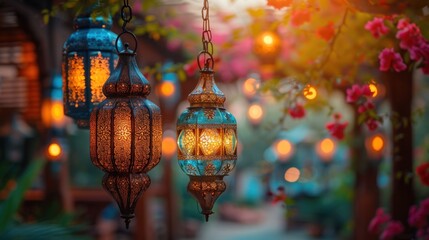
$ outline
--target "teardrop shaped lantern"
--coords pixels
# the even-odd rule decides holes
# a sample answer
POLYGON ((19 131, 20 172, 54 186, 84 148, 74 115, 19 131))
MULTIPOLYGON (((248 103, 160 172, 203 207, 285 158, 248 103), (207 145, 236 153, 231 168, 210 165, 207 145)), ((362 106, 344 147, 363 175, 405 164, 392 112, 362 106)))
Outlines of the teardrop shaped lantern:
POLYGON ((205 217, 207 222, 216 199, 226 190, 226 185, 223 179, 235 166, 237 158, 237 125, 234 116, 224 109, 225 96, 216 85, 214 78, 212 49, 207 47, 211 42, 211 34, 208 21, 208 0, 204 1, 203 15, 204 23, 203 42, 204 49, 197 58, 200 65, 200 57, 204 57, 204 68, 200 68, 200 79, 195 89, 189 94, 188 99, 190 105, 180 116, 177 122, 178 161, 181 168, 190 178, 188 186, 188 190, 198 201, 202 209, 202 213, 205 217))
MULTIPOLYGON (((99 103, 105 98, 101 90, 103 85, 110 75, 117 61, 118 57, 115 47, 115 42, 117 35, 110 30, 112 26, 112 21, 111 17, 98 16, 94 18, 90 16, 90 12, 78 15, 74 21, 74 27, 76 31, 72 33, 64 44, 63 49, 63 60, 62 67, 63 77, 64 105, 65 115, 74 119, 79 128, 88 128, 90 113, 93 107, 99 103)), ((119 43, 120 50, 123 46, 119 43)))
MULTIPOLYGON (((134 217, 134 211, 137 201, 141 195, 150 185, 150 180, 146 173, 159 163, 161 156, 162 128, 160 110, 156 105, 146 98, 150 92, 151 88, 148 82, 139 70, 136 63, 135 54, 136 50, 132 51, 128 49, 128 44, 125 44, 125 50, 119 53, 119 60, 118 64, 104 85, 103 92, 107 98, 92 110, 90 118, 90 157, 94 165, 106 172, 103 181, 103 186, 117 202, 122 216, 125 220, 126 225, 128 229, 130 219, 134 217)), ((137 44, 135 36, 124 28, 124 32, 119 35, 118 40, 124 34, 130 34, 137 44)), ((122 13, 123 19, 126 23, 132 18, 122 13)))

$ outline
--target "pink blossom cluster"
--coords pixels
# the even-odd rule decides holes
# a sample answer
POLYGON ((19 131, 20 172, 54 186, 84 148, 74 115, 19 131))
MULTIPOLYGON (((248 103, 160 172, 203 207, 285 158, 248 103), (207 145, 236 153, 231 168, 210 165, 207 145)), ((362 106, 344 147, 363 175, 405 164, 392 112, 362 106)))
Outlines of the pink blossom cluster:
POLYGON ((408 51, 410 55, 410 59, 414 61, 421 61, 422 65, 422 69, 425 74, 429 74, 429 44, 427 40, 423 36, 419 28, 415 23, 411 23, 406 19, 400 19, 397 25, 398 32, 397 30, 396 38, 401 42, 399 44, 400 48, 408 51))
MULTIPOLYGON (((399 20, 396 26, 396 37, 399 41, 399 48, 404 52, 408 52, 411 61, 413 61, 419 64, 425 74, 429 74, 429 43, 422 35, 419 27, 414 23, 410 23, 409 20, 404 18, 399 20)), ((400 72, 406 70, 407 66, 400 51, 396 50, 393 48, 384 48, 379 55, 380 71, 388 71, 392 69, 397 72, 400 72)), ((365 25, 365 29, 371 32, 371 33, 375 38, 379 38, 389 32, 389 30, 384 21, 387 20, 393 21, 395 17, 385 19, 376 17, 365 25)))
POLYGON ((417 237, 420 238, 425 237, 429 238, 429 226, 428 222, 429 214, 429 198, 427 198, 420 203, 420 206, 415 205, 410 208, 409 213, 408 223, 412 226, 418 229, 417 233, 417 237))
POLYGON ((371 99, 373 93, 370 89, 368 85, 361 85, 355 84, 351 88, 346 89, 347 99, 346 97, 347 102, 351 103, 357 106, 358 112, 363 118, 364 121, 370 131, 377 129, 379 124, 379 120, 375 112, 375 106, 371 99))
POLYGON ((329 132, 331 136, 341 140, 344 138, 344 131, 348 124, 348 122, 341 122, 341 118, 342 118, 341 114, 337 113, 335 114, 334 115, 334 121, 330 122, 327 123, 325 127, 329 132))
POLYGON ((379 208, 378 210, 377 208, 376 214, 373 219, 372 219, 368 228, 368 230, 372 233, 381 233, 380 238, 382 240, 389 240, 400 234, 404 231, 404 227, 400 221, 391 220, 391 218, 389 214, 385 213, 383 209, 379 208))

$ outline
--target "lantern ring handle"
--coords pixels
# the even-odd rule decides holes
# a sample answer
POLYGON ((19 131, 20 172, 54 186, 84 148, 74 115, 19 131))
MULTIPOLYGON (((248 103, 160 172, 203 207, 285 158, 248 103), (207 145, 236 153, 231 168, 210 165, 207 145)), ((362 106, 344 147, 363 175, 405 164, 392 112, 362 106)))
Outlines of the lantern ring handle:
MULTIPOLYGON (((133 38, 135 45, 135 47, 133 51, 132 50, 132 54, 136 54, 137 49, 138 45, 137 36, 136 38, 135 34, 129 31, 126 30, 121 33, 120 33, 116 39, 115 45, 117 53, 122 53, 119 50, 118 46, 119 40, 123 35, 128 34, 133 38)), ((128 50, 128 43, 125 43, 125 48, 124 52, 127 52, 128 50)))
POLYGON ((204 56, 203 63, 204 61, 204 69, 209 69, 213 70, 214 68, 214 62, 213 55, 211 53, 204 51, 202 51, 198 54, 197 59, 197 63, 200 70, 204 70, 203 69, 201 66, 201 62, 200 60, 201 56, 204 56), (210 56, 206 59, 206 55, 210 56))

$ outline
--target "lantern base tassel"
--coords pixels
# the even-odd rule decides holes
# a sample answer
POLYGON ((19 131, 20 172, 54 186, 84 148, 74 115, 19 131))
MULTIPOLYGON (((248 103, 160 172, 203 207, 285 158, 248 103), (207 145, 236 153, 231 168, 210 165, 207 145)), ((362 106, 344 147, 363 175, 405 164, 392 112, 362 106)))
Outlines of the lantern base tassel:
POLYGON ((142 194, 149 186, 151 182, 149 177, 146 173, 132 174, 125 173, 121 174, 110 173, 106 173, 103 178, 103 182, 102 183, 105 190, 109 192, 112 197, 114 198, 118 205, 121 213, 121 217, 124 219, 127 230, 132 218, 134 218, 134 211, 137 203, 142 194))
POLYGON ((213 213, 212 209, 216 200, 226 189, 226 185, 222 178, 225 176, 190 176, 190 181, 187 188, 188 190, 197 200, 202 209, 202 213, 205 217, 206 222, 208 222, 209 216, 213 213))

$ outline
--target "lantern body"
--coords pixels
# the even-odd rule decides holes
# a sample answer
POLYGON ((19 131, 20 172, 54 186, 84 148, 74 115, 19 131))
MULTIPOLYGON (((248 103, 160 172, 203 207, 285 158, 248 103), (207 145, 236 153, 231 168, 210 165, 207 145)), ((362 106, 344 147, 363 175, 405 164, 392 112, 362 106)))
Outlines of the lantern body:
POLYGON ((225 110, 223 106, 225 99, 224 95, 217 87, 214 81, 214 73, 210 70, 202 70, 198 85, 188 97, 191 106, 184 111, 177 120, 177 126, 178 161, 181 168, 190 178, 188 189, 198 200, 203 210, 202 212, 207 218, 212 212, 211 210, 216 199, 226 188, 225 184, 222 179, 226 175, 235 167, 237 156, 237 142, 236 121, 233 115, 225 110))
POLYGON ((121 214, 128 226, 130 220, 134 215, 135 204, 143 191, 149 187, 150 179, 145 173, 159 163, 161 156, 162 128, 160 109, 145 97, 150 93, 150 85, 138 69, 135 58, 135 54, 128 51, 120 52, 118 65, 104 85, 102 89, 107 98, 92 110, 90 121, 90 156, 94 165, 106 172, 103 182, 103 186, 116 200, 121 210, 121 214))
MULTIPOLYGON (((64 44, 63 51, 63 63, 62 67, 64 99, 64 106, 65 114, 74 119, 80 128, 89 128, 89 118, 92 108, 101 102, 105 98, 102 92, 102 86, 108 78, 116 63, 118 58, 115 46, 117 35, 111 31, 112 21, 110 17, 106 18, 100 16, 92 19, 89 13, 77 17, 74 22, 76 31, 72 33, 64 44)), ((119 42, 119 48, 123 47, 119 42)))

